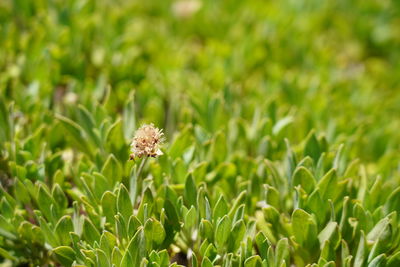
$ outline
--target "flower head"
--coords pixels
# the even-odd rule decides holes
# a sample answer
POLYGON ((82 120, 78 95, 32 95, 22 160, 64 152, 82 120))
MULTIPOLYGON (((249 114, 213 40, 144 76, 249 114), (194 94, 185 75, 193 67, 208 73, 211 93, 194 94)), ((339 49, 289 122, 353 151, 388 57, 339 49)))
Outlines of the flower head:
POLYGON ((130 155, 130 159, 134 159, 136 157, 155 157, 159 156, 163 154, 160 148, 164 140, 163 132, 152 124, 145 124, 136 131, 135 135, 131 144, 131 150, 132 154, 130 155))

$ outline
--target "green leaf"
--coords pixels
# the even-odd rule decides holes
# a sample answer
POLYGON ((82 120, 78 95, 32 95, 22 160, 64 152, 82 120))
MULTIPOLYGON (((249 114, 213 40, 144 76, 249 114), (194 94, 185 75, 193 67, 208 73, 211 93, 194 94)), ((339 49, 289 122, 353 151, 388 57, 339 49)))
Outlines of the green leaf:
POLYGON ((52 191, 52 196, 55 201, 55 202, 59 208, 64 209, 66 209, 68 205, 68 201, 62 189, 59 184, 54 184, 52 191))
POLYGON ((169 255, 167 250, 163 250, 158 253, 158 254, 160 258, 160 267, 167 266, 168 266, 169 262, 169 255))
POLYGON ((367 256, 365 236, 363 231, 361 231, 360 240, 358 245, 356 254, 354 262, 354 267, 362 267, 367 256))
POLYGON ((15 229, 14 225, 9 222, 4 216, 0 214, 0 235, 12 240, 17 238, 14 234, 15 229))
POLYGON ((368 267, 385 267, 386 265, 386 256, 385 254, 381 254, 379 255, 372 260, 368 265, 368 267))
POLYGON ((341 256, 340 254, 341 258, 342 266, 346 266, 347 262, 346 264, 346 260, 350 255, 350 250, 348 245, 346 241, 342 239, 341 242, 341 256))
POLYGON ((139 187, 138 183, 139 179, 138 179, 136 171, 137 171, 136 166, 132 166, 130 173, 129 190, 130 197, 132 205, 133 206, 135 206, 136 202, 136 199, 138 192, 137 192, 139 187))
MULTIPOLYGON (((389 249, 391 245, 391 241, 393 237, 393 230, 388 217, 387 217, 380 221, 384 223, 379 222, 375 228, 367 235, 367 241, 372 242, 370 241, 375 241, 375 242, 369 254, 368 258, 368 262, 370 262, 376 257, 380 254, 385 252, 389 249), (375 236, 377 235, 377 239, 375 239, 376 237, 375 236), (386 221, 387 223, 384 222, 386 221)), ((396 219, 396 225, 397 223, 397 217, 396 219)))
POLYGON ((147 267, 148 265, 148 260, 145 258, 143 258, 140 264, 140 267, 147 267))
POLYGON ((113 247, 117 245, 117 238, 111 233, 105 230, 102 234, 100 238, 100 248, 105 252, 108 257, 110 257, 112 252, 113 247))
POLYGON ((55 233, 58 237, 59 240, 64 244, 68 244, 69 242, 69 233, 74 231, 72 220, 70 216, 68 215, 64 215, 58 222, 55 227, 55 233))
POLYGON ((390 256, 387 261, 387 265, 385 266, 390 267, 395 267, 400 266, 400 252, 396 252, 396 253, 390 256))
POLYGON ((213 267, 213 265, 211 261, 206 257, 204 257, 201 264, 201 267, 213 267))
POLYGON ((301 209, 296 209, 292 215, 292 226, 294 235, 296 240, 300 245, 304 245, 308 248, 312 248, 317 238, 317 227, 314 218, 308 213, 301 209))
POLYGON ((318 183, 317 185, 321 194, 321 196, 325 199, 333 199, 334 195, 338 194, 337 189, 338 191, 337 182, 338 177, 337 179, 336 170, 332 168, 329 172, 324 175, 318 183))
POLYGON ((163 226, 158 220, 150 218, 146 222, 144 228, 146 239, 149 242, 153 242, 158 245, 159 245, 164 241, 166 234, 163 226))
POLYGON ((322 244, 321 249, 320 260, 322 259, 327 262, 335 259, 335 253, 334 249, 329 240, 324 240, 326 241, 322 244))
POLYGON ((343 267, 351 267, 353 256, 350 255, 344 259, 344 262, 343 267))
POLYGON ((118 161, 113 154, 110 154, 107 159, 101 171, 102 174, 109 180, 111 185, 113 185, 118 182, 122 181, 122 169, 121 165, 118 161))
POLYGON ((114 214, 116 214, 116 205, 117 197, 112 192, 108 191, 105 191, 101 199, 102 210, 108 222, 110 222, 114 221, 114 214))
POLYGON ((95 127, 95 122, 93 117, 91 113, 82 105, 78 105, 77 110, 78 117, 79 121, 79 125, 84 129, 87 136, 89 137, 93 144, 94 144, 98 147, 102 147, 102 143, 99 136, 96 134, 95 127))
POLYGON ((213 212, 213 221, 216 222, 225 215, 228 214, 228 210, 229 211, 227 203, 224 197, 221 195, 218 200, 216 204, 215 205, 213 212))
POLYGON ((316 182, 315 179, 309 170, 302 166, 300 166, 294 171, 292 182, 293 180, 293 186, 301 185, 301 189, 302 187, 307 193, 311 193, 312 191, 315 187, 316 182))
POLYGON ((373 242, 377 241, 382 234, 384 234, 389 226, 390 223, 389 216, 386 217, 380 220, 368 234, 366 238, 367 238, 368 241, 373 242))
POLYGON ((111 255, 111 259, 112 263, 116 266, 120 266, 120 265, 122 261, 123 256, 121 252, 118 247, 114 247, 111 255))
POLYGON ((119 212, 118 214, 114 216, 115 220, 115 222, 116 234, 119 239, 125 239, 129 240, 129 236, 128 235, 126 223, 123 217, 119 212))
POLYGON ((166 235, 165 236, 165 231, 163 226, 158 220, 154 219, 152 230, 153 234, 153 241, 157 244, 161 244, 164 239, 166 235))
POLYGON ((65 246, 60 246, 53 249, 53 251, 57 258, 63 266, 71 266, 71 265, 75 260, 76 255, 74 250, 72 248, 65 246))
POLYGON ((319 190, 318 186, 309 196, 307 199, 306 204, 310 211, 316 215, 316 220, 320 223, 324 222, 326 217, 328 213, 328 208, 329 208, 326 204, 327 201, 323 201, 319 191, 319 190))
POLYGON ((113 124, 108 127, 107 128, 108 124, 104 129, 105 133, 101 134, 105 137, 102 137, 103 147, 105 146, 106 151, 108 151, 116 156, 120 161, 124 161, 127 157, 127 153, 126 151, 128 150, 127 143, 125 140, 124 136, 122 120, 118 117, 117 119, 113 124))
POLYGON ((122 183, 119 188, 119 189, 117 197, 117 211, 122 214, 123 217, 126 222, 128 222, 130 217, 133 213, 133 207, 130 198, 129 193, 125 186, 122 183))
POLYGON ((203 238, 204 239, 208 239, 209 241, 213 241, 214 239, 214 234, 213 225, 208 220, 202 219, 199 226, 200 230, 200 234, 203 238))
POLYGON ((244 264, 245 267, 262 267, 262 263, 261 258, 257 255, 253 255, 255 256, 252 256, 247 259, 246 260, 244 264))
POLYGON ((20 180, 16 180, 15 183, 15 191, 17 196, 18 194, 18 198, 22 203, 26 204, 28 204, 31 202, 31 198, 28 191, 26 187, 20 180))
POLYGON ((275 123, 272 130, 273 135, 277 136, 278 135, 282 132, 282 130, 289 126, 289 125, 293 123, 294 119, 292 116, 286 116, 275 123))
POLYGON ((239 207, 243 204, 245 200, 247 195, 247 191, 245 190, 243 190, 235 200, 234 203, 231 208, 228 215, 229 215, 230 218, 233 219, 239 207))
POLYGON ((244 222, 242 221, 244 220, 238 220, 233 226, 228 238, 228 243, 227 241, 228 247, 228 251, 232 252, 236 252, 236 251, 240 246, 241 242, 242 242, 246 232, 246 227, 244 222))
POLYGON ((194 267, 198 267, 198 261, 196 256, 193 252, 191 260, 191 266, 194 267))
POLYGON ((267 222, 271 224, 274 229, 277 229, 279 224, 280 216, 279 212, 272 206, 268 206, 264 208, 263 209, 264 217, 267 222))
POLYGON ((128 236, 133 236, 136 232, 137 230, 142 224, 139 219, 135 216, 132 215, 129 220, 128 223, 128 236))
POLYGON ((170 147, 168 154, 172 159, 174 159, 182 155, 183 155, 184 150, 191 145, 193 140, 192 139, 191 127, 187 127, 181 131, 174 139, 170 147))
POLYGON ((51 205, 55 206, 56 204, 54 200, 45 187, 41 184, 39 184, 38 194, 37 195, 37 199, 38 205, 41 211, 48 221, 53 222, 54 222, 55 217, 54 219, 52 213, 51 209, 51 205))
POLYGON ((110 187, 108 180, 101 174, 96 172, 93 173, 94 181, 93 192, 96 198, 97 199, 101 199, 103 195, 110 187))
POLYGON ((166 212, 167 218, 168 216, 168 221, 170 222, 172 226, 175 231, 179 231, 180 229, 180 223, 177 212, 174 206, 171 202, 171 201, 167 199, 164 203, 164 208, 166 212))
POLYGON ((66 136, 69 138, 73 146, 77 147, 80 150, 86 154, 93 157, 93 153, 88 144, 84 135, 84 129, 78 124, 70 119, 58 114, 54 115, 59 121, 63 127, 68 133, 66 136))
POLYGON ((13 218, 14 216, 14 210, 11 206, 7 199, 3 197, 0 201, 0 210, 1 210, 3 215, 7 218, 13 218))
POLYGON ((224 133, 220 132, 218 132, 215 136, 211 144, 210 153, 211 157, 213 158, 213 162, 218 163, 220 163, 225 160, 225 159, 227 155, 227 151, 226 138, 224 133))
POLYGON ((265 189, 266 203, 278 209, 280 206, 280 194, 277 189, 274 188, 274 187, 267 185, 265 185, 265 189))
POLYGON ((106 267, 110 266, 110 262, 109 259, 105 253, 105 252, 100 249, 96 249, 96 258, 97 266, 102 267, 106 267))
POLYGON ((219 220, 216 227, 215 236, 215 240, 217 247, 221 247, 224 245, 228 238, 230 233, 231 227, 231 221, 227 215, 225 215, 219 220))
POLYGON ((12 128, 13 130, 12 120, 10 115, 10 111, 13 107, 7 107, 6 102, 2 96, 0 99, 0 128, 2 129, 0 132, 0 145, 2 146, 4 142, 9 141, 11 141, 12 135, 12 128))
POLYGON ((322 266, 324 267, 336 267, 336 265, 334 261, 331 261, 327 262, 327 263, 322 266))
POLYGON ((143 228, 139 228, 139 229, 129 243, 122 259, 120 267, 140 266, 140 264, 142 260, 145 256, 146 251, 146 247, 143 245, 146 243, 144 230, 143 228))
POLYGON ((149 257, 148 257, 151 263, 154 264, 158 264, 155 266, 161 266, 159 265, 160 261, 160 257, 155 250, 152 250, 149 255, 149 257))
POLYGON ((4 258, 5 259, 7 259, 13 261, 17 261, 17 258, 13 256, 7 251, 4 249, 0 247, 0 256, 4 258))
POLYGON ((211 221, 211 218, 206 216, 210 216, 209 211, 210 208, 206 193, 204 187, 200 187, 197 196, 197 206, 196 206, 199 212, 199 218, 206 219, 211 221))
POLYGON ((304 149, 304 156, 309 156, 313 159, 315 163, 317 163, 320 156, 323 151, 322 150, 315 134, 315 131, 311 131, 307 137, 304 149))
POLYGON ((84 197, 86 200, 86 195, 90 205, 94 206, 94 207, 98 205, 98 200, 95 196, 90 185, 93 183, 94 178, 92 175, 85 173, 83 173, 80 180, 81 180, 82 184, 86 194, 84 197))
POLYGON ((184 220, 184 224, 186 229, 189 229, 196 225, 197 218, 197 212, 194 206, 191 206, 191 207, 187 213, 184 220))
POLYGON ((53 176, 53 182, 58 185, 63 186, 65 180, 65 176, 63 172, 59 169, 57 170, 56 171, 53 176))
POLYGON ((136 91, 132 91, 126 101, 124 106, 123 113, 123 126, 125 140, 131 140, 133 137, 134 131, 136 127, 135 103, 134 98, 134 92, 136 91))
POLYGON ((318 234, 318 238, 321 246, 322 248, 322 246, 326 240, 329 240, 334 249, 335 249, 340 245, 341 237, 340 231, 338 226, 337 222, 329 222, 323 230, 318 234))
POLYGON ((398 187, 392 192, 391 192, 386 202, 385 207, 386 211, 389 212, 396 211, 399 215, 400 213, 400 187, 398 187))
POLYGON ((42 231, 45 237, 46 242, 52 247, 54 248, 58 246, 60 242, 55 234, 50 228, 44 219, 40 216, 38 216, 39 218, 39 222, 40 228, 42 231))
POLYGON ((279 240, 276 246, 275 259, 275 266, 280 266, 284 263, 282 262, 289 262, 289 243, 287 238, 283 238, 279 240))
POLYGON ((271 245, 268 249, 267 254, 267 258, 268 266, 275 266, 275 256, 274 251, 272 246, 271 245))
POLYGON ((192 174, 189 174, 187 177, 185 182, 184 197, 189 208, 191 206, 197 207, 197 190, 194 179, 192 174))
POLYGON ((88 218, 85 218, 84 222, 83 231, 83 236, 86 241, 90 244, 94 244, 95 241, 98 242, 100 241, 100 234, 96 227, 93 224, 88 218))

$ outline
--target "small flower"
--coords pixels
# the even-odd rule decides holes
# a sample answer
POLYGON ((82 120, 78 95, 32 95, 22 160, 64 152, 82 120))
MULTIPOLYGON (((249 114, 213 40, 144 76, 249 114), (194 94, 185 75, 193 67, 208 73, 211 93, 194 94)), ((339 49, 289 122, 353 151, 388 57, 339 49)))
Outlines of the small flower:
POLYGON ((74 155, 73 150, 71 149, 67 149, 69 150, 64 150, 61 155, 61 156, 63 160, 63 161, 68 162, 72 162, 74 155))
POLYGON ((179 18, 188 18, 192 16, 194 14, 201 8, 202 4, 199 0, 179 0, 175 2, 174 2, 172 6, 172 11, 175 16, 179 18))
POLYGON ((69 93, 66 93, 64 97, 64 101, 66 104, 70 104, 72 105, 77 103, 78 99, 78 95, 76 93, 72 92, 67 92, 69 93))
POLYGON ((159 156, 163 154, 160 148, 164 140, 163 132, 152 124, 145 124, 139 128, 136 132, 131 145, 131 150, 132 154, 130 155, 130 159, 134 159, 136 157, 155 157, 159 156))

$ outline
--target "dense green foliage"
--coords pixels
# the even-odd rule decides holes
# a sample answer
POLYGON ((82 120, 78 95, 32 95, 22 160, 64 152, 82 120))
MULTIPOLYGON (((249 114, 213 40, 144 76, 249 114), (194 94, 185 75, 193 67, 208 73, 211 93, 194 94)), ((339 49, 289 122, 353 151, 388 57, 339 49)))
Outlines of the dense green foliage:
POLYGON ((400 266, 400 150, 400 19, 400 4, 393 0, 319 1, 208 0, 189 2, 194 10, 173 1, 71 0, 67 1, 25 0, 2 0, 0 5, 0 261, 6 266, 177 266, 261 266, 265 267, 300 266, 400 266), (164 156, 149 159, 140 175, 136 172, 141 160, 129 161, 130 143, 136 129, 143 123, 152 123, 165 130, 164 156))

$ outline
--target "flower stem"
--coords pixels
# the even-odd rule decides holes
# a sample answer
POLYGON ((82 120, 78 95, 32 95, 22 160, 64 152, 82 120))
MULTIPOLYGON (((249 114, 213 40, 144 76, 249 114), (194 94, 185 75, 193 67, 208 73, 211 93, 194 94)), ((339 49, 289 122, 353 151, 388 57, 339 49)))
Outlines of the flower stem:
POLYGON ((140 199, 141 198, 137 196, 139 196, 141 195, 142 187, 142 183, 143 179, 141 179, 140 175, 148 158, 146 157, 144 158, 143 158, 137 170, 134 174, 131 179, 131 189, 132 195, 131 197, 133 206, 135 206, 138 201, 137 197, 140 199))
POLYGON ((139 168, 136 174, 137 180, 138 181, 139 181, 140 175, 146 162, 147 162, 148 157, 144 157, 139 166, 139 168))

